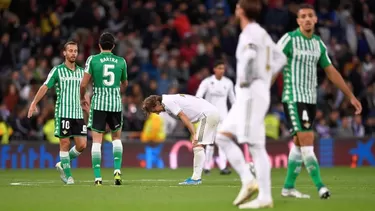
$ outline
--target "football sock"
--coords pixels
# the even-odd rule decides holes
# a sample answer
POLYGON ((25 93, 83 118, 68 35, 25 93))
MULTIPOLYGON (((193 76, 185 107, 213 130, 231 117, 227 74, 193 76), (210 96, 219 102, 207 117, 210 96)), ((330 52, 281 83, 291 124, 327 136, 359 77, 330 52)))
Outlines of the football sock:
POLYGON ((325 185, 322 182, 321 176, 320 173, 320 168, 317 159, 313 150, 313 146, 303 146, 302 145, 301 150, 303 161, 308 172, 318 190, 322 187, 325 185))
POLYGON ((302 156, 300 147, 293 145, 289 153, 288 160, 287 173, 284 184, 284 188, 289 189, 293 189, 295 186, 295 182, 297 178, 301 171, 302 160, 302 156))
POLYGON ((79 155, 82 153, 76 150, 76 146, 74 146, 70 149, 69 154, 70 160, 72 160, 79 156, 79 155))
POLYGON ((99 143, 93 143, 92 146, 91 155, 92 153, 92 165, 94 172, 95 180, 101 180, 101 144, 99 143))
POLYGON ((257 179, 259 187, 259 197, 258 195, 259 200, 263 201, 268 202, 272 201, 271 188, 271 165, 270 160, 265 148, 265 145, 259 145, 255 144, 248 148, 250 149, 251 154, 253 159, 255 170, 257 175, 257 179))
POLYGON ((204 168, 208 170, 211 170, 212 163, 214 151, 214 146, 212 145, 206 145, 205 153, 206 157, 205 166, 204 168))
POLYGON ((218 156, 219 154, 218 166, 220 170, 224 170, 227 166, 227 159, 224 151, 219 147, 218 148, 218 156))
POLYGON ((204 148, 200 146, 193 148, 194 155, 193 166, 193 174, 191 178, 191 179, 196 180, 201 179, 202 171, 203 171, 203 167, 205 160, 205 155, 204 148))
POLYGON ((235 144, 233 140, 232 140, 228 137, 221 134, 217 134, 216 139, 216 144, 224 151, 227 158, 232 167, 239 175, 243 186, 248 184, 250 181, 254 179, 254 177, 251 173, 245 161, 245 159, 243 153, 237 144, 235 144))
POLYGON ((68 178, 72 176, 71 171, 70 161, 69 154, 67 151, 60 151, 59 153, 60 157, 61 165, 66 176, 66 178, 68 178))
POLYGON ((113 141, 112 140, 113 148, 114 166, 115 173, 117 172, 121 173, 120 171, 122 164, 122 160, 123 148, 122 141, 118 139, 113 141))

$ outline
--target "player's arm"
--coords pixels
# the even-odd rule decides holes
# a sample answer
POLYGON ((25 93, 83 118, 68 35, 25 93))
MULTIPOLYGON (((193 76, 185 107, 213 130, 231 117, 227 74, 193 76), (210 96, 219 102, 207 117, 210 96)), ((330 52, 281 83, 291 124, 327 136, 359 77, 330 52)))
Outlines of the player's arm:
POLYGON ((289 55, 291 46, 291 38, 289 34, 287 32, 277 43, 272 53, 273 53, 273 58, 274 70, 273 68, 274 74, 272 78, 272 83, 270 84, 274 84, 279 74, 282 69, 287 63, 287 56, 289 55))
POLYGON ((91 79, 92 71, 91 65, 92 57, 91 55, 86 61, 85 65, 84 76, 82 79, 80 86, 80 98, 81 100, 85 100, 85 96, 87 87, 91 79))
POLYGON ((124 66, 122 70, 121 81, 122 85, 126 88, 128 86, 127 73, 127 64, 124 58, 124 66))
POLYGON ((331 60, 329 58, 326 47, 322 41, 320 41, 322 52, 319 60, 319 64, 324 70, 329 80, 344 93, 346 97, 350 99, 351 104, 355 107, 356 111, 355 114, 360 114, 362 110, 362 108, 361 104, 356 98, 350 89, 347 85, 340 73, 337 70, 332 64, 331 60))
POLYGON ((234 86, 232 81, 228 81, 230 82, 230 85, 228 91, 228 97, 231 105, 233 105, 236 99, 235 100, 234 86))
POLYGON ((194 139, 195 135, 195 130, 194 126, 190 121, 184 112, 180 111, 177 116, 178 116, 183 123, 188 129, 191 135, 191 137, 193 137, 194 139))
POLYGON ((195 96, 201 98, 203 98, 205 94, 207 91, 207 81, 206 79, 202 81, 199 86, 195 96))
POLYGON ((36 113, 36 106, 45 95, 49 89, 53 87, 57 81, 58 76, 57 69, 55 66, 50 72, 47 77, 46 81, 44 83, 39 89, 30 105, 30 107, 28 113, 28 118, 30 118, 35 111, 36 113))

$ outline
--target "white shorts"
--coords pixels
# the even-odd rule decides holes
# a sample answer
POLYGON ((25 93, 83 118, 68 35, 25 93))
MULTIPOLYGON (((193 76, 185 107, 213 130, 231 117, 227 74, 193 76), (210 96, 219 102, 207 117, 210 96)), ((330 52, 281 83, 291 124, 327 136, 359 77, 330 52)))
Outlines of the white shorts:
POLYGON ((268 111, 270 102, 270 98, 268 88, 264 84, 255 82, 250 88, 244 88, 238 89, 235 103, 232 106, 228 114, 218 130, 219 132, 223 132, 230 133, 236 136, 238 143, 247 143, 252 144, 256 143, 261 144, 265 144, 266 137, 265 134, 265 129, 264 118, 268 111))
POLYGON ((202 118, 200 118, 196 131, 196 140, 198 140, 198 144, 205 145, 209 145, 214 143, 218 126, 220 121, 220 116, 218 112, 217 111, 213 111, 211 112, 207 112, 203 114, 202 118))

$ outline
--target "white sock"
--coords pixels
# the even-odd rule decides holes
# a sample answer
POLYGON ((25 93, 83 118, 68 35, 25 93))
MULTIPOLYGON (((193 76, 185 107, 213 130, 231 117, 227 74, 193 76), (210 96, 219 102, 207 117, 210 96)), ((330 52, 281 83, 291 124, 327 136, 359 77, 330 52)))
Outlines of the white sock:
POLYGON ((81 154, 81 152, 77 151, 76 146, 74 146, 70 149, 69 154, 71 160, 76 158, 77 157, 81 154))
POLYGON ((243 186, 248 184, 250 181, 254 179, 254 178, 249 169, 247 163, 246 165, 245 159, 243 153, 237 144, 233 143, 235 142, 229 138, 228 137, 221 134, 216 135, 216 143, 225 153, 228 160, 232 167, 239 175, 243 186))
POLYGON ((114 164, 114 174, 118 173, 121 174, 121 170, 120 169, 122 162, 123 147, 122 142, 120 139, 117 139, 112 141, 113 148, 114 164))
POLYGON ((193 148, 194 155, 193 166, 193 174, 191 178, 191 179, 196 180, 201 179, 202 171, 203 171, 203 167, 205 160, 205 155, 204 148, 200 146, 193 148))
POLYGON ((258 199, 263 202, 268 202, 272 201, 271 188, 271 164, 266 150, 264 145, 252 145, 249 149, 251 153, 253 160, 257 177, 257 179, 259 187, 259 192, 258 199))
POLYGON ((211 170, 213 157, 214 153, 214 146, 212 145, 206 145, 206 149, 205 152, 206 158, 204 168, 208 170, 211 170))
POLYGON ((227 159, 225 153, 221 147, 218 147, 218 153, 219 157, 218 162, 218 166, 220 170, 224 170, 227 166, 227 159))
POLYGON ((300 161, 302 162, 302 156, 301 149, 300 147, 295 145, 294 143, 290 150, 288 157, 289 160, 300 161))

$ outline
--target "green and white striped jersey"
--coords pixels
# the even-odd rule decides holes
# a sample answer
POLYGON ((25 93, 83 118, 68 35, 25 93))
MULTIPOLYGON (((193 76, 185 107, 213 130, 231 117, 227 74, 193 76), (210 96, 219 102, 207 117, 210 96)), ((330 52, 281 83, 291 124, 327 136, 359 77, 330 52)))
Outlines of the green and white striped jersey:
POLYGON ((102 52, 102 53, 95 55, 90 56, 86 61, 85 72, 91 75, 93 82, 93 94, 91 102, 91 109, 103 111, 114 112, 122 112, 122 100, 120 92, 120 88, 121 82, 127 80, 127 67, 125 59, 121 57, 115 55, 111 53, 106 53, 102 52))
POLYGON ((56 90, 57 98, 55 105, 55 117, 67 118, 76 119, 83 119, 83 112, 82 108, 80 104, 80 84, 84 74, 84 69, 76 65, 75 71, 70 69, 63 63, 52 68, 44 84, 49 88, 51 88, 55 86, 56 90))
POLYGON ((279 40, 277 44, 283 51, 287 58, 288 62, 283 71, 283 79, 284 85, 283 89, 282 102, 288 103, 299 102, 301 103, 316 104, 317 96, 317 67, 318 63, 323 69, 332 64, 327 53, 327 48, 318 35, 314 35, 310 38, 305 37, 301 32, 299 28, 297 30, 287 33, 279 40))

